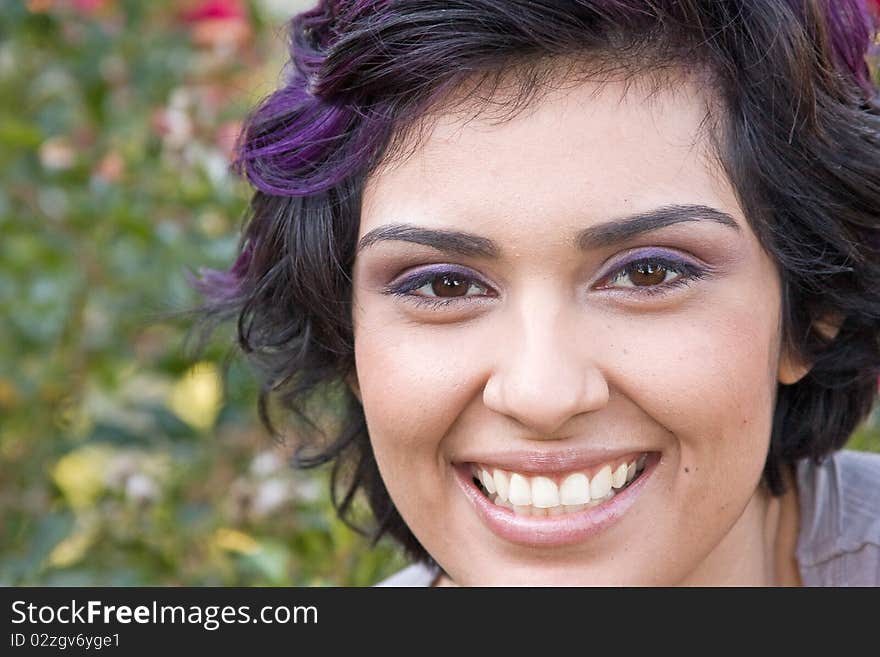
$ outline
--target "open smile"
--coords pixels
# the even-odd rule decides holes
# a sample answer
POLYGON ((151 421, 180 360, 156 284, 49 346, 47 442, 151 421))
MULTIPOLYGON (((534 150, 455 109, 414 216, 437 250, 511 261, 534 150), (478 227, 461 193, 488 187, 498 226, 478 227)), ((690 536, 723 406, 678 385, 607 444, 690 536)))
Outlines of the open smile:
POLYGON ((494 504, 511 509, 518 515, 529 516, 558 515, 575 512, 604 503, 629 486, 644 470, 648 454, 643 452, 640 456, 619 460, 596 467, 557 475, 546 476, 542 475, 532 476, 482 464, 472 464, 473 481, 494 504))
POLYGON ((618 518, 633 504, 659 461, 659 452, 637 452, 618 457, 595 465, 561 472, 536 473, 498 467, 487 463, 462 463, 455 467, 458 482, 484 524, 497 535, 513 542, 533 546, 565 545, 579 542, 601 531, 618 518))

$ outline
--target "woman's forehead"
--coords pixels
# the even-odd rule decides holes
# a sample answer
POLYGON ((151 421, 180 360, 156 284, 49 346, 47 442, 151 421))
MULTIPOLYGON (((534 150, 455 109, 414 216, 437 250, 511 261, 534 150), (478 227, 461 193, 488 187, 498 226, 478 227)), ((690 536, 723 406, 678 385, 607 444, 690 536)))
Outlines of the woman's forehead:
POLYGON ((527 219, 538 228, 551 216, 581 227, 585 214, 603 218, 641 212, 660 206, 701 204, 737 214, 736 196, 717 159, 707 125, 708 103, 703 89, 684 80, 679 87, 650 87, 629 81, 583 82, 543 93, 525 110, 503 121, 454 111, 438 114, 408 154, 376 169, 364 188, 361 235, 387 221, 443 223, 456 216, 465 221, 508 221, 514 218, 527 219))

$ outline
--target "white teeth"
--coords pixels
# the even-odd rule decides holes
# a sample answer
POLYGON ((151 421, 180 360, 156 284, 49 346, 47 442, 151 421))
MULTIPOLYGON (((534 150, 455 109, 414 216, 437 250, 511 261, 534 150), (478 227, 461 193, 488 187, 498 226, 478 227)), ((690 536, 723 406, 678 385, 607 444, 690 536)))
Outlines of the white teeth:
POLYGON ((481 468, 480 473, 480 479, 487 491, 491 494, 496 493, 496 488, 493 477, 489 472, 481 468))
POLYGON ((531 503, 533 507, 544 509, 560 505, 560 497, 558 488, 555 482, 547 477, 538 476, 532 478, 531 485, 531 503))
POLYGON ((508 494, 509 501, 515 506, 524 506, 531 505, 531 491, 529 481, 524 477, 517 473, 513 473, 510 478, 508 494))
POLYGON ((497 493, 505 502, 509 499, 509 476, 505 471, 498 469, 493 469, 493 479, 497 493))
POLYGON ((594 476, 590 482, 590 494, 591 500, 598 500, 606 496, 611 491, 612 475, 610 466, 606 465, 594 476))
POLYGON ((560 503, 567 506, 584 504, 589 501, 590 497, 588 477, 582 473, 575 473, 568 476, 562 483, 559 490, 560 503))
POLYGON ((527 476, 495 468, 487 468, 473 463, 470 470, 481 484, 487 496, 496 505, 512 509, 517 515, 543 517, 576 512, 605 503, 635 478, 645 468, 646 454, 631 462, 619 464, 613 471, 611 465, 605 465, 591 477, 581 471, 568 474, 558 485, 555 479, 545 476, 527 476))

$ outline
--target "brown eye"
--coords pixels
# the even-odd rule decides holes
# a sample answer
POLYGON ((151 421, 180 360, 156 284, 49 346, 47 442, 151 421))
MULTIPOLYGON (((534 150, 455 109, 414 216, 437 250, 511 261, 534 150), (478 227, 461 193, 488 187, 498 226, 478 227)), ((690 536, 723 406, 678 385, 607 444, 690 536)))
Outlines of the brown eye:
POLYGON ((648 262, 641 262, 632 267, 629 276, 630 280, 634 286, 649 286, 662 284, 666 280, 666 276, 669 271, 666 267, 658 263, 648 262))
POLYGON ((438 297, 460 297, 466 295, 470 285, 470 281, 455 274, 449 273, 434 277, 430 285, 432 293, 438 297))
POLYGON ((431 303, 444 305, 465 302, 474 297, 485 297, 488 293, 488 288, 478 282, 473 276, 449 270, 437 272, 427 272, 404 283, 399 288, 390 288, 389 293, 400 295, 409 300, 419 304, 431 303))
POLYGON ((695 268, 683 263, 680 264, 662 259, 647 258, 634 261, 622 266, 612 275, 607 279, 608 283, 605 287, 616 288, 636 288, 646 292, 668 288, 680 284, 686 284, 690 279, 700 277, 700 272, 695 268))

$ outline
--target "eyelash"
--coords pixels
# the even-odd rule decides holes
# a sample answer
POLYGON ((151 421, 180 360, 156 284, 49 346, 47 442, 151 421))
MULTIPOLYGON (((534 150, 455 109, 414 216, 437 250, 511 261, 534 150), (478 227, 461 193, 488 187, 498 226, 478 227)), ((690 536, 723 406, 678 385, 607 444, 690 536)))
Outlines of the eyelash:
MULTIPOLYGON (((639 290, 636 294, 652 298, 670 293, 674 288, 687 286, 707 275, 708 271, 685 262, 656 256, 652 256, 631 261, 621 266, 603 280, 612 282, 629 273, 633 272, 638 265, 658 265, 665 270, 680 275, 672 281, 650 286, 621 286, 626 289, 639 290)), ((432 308, 442 308, 472 299, 474 296, 450 297, 434 297, 411 293, 445 275, 453 275, 468 285, 468 292, 474 285, 485 290, 489 288, 475 278, 455 269, 435 270, 416 275, 398 284, 386 288, 386 293, 401 297, 417 306, 432 308)), ((600 289, 621 289, 613 286, 604 286, 600 289)))

